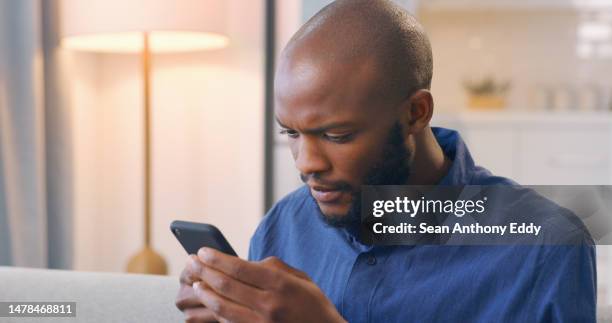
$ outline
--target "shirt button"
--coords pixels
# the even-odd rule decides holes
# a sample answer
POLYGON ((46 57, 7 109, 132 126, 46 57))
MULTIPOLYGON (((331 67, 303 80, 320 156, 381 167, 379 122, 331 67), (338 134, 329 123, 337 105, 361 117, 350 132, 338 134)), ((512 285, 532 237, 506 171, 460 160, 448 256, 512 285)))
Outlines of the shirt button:
POLYGON ((373 255, 369 255, 367 260, 367 264, 370 265, 375 265, 377 261, 375 256, 373 255))

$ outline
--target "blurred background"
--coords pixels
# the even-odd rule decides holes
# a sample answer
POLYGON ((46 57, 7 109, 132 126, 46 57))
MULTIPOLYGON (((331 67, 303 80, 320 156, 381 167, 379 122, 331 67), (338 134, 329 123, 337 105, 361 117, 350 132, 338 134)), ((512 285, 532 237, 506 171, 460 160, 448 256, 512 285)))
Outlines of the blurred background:
MULTIPOLYGON (((95 23, 71 1, 46 0, 0 0, 0 265, 60 268, 93 271, 125 271, 128 260, 142 248, 143 232, 143 100, 142 55, 125 53, 76 50, 65 44, 68 9, 81 26, 95 23)), ((500 0, 396 0, 419 18, 429 35, 434 55, 433 93, 435 101, 434 125, 459 129, 478 164, 523 184, 612 185, 612 1, 544 0, 522 1, 500 0)), ((151 244, 168 264, 168 273, 178 275, 187 257, 167 228, 173 219, 213 223, 221 229, 239 254, 246 258, 250 237, 268 206, 301 184, 288 148, 274 126, 271 87, 273 65, 284 44, 302 24, 331 0, 226 0, 221 8, 167 13, 182 18, 218 19, 228 44, 216 49, 169 53, 152 53, 150 70, 151 144, 151 244)), ((609 246, 598 246, 599 300, 601 308, 612 305, 612 258, 609 246)), ((112 17, 101 22, 113 26, 112 17)))

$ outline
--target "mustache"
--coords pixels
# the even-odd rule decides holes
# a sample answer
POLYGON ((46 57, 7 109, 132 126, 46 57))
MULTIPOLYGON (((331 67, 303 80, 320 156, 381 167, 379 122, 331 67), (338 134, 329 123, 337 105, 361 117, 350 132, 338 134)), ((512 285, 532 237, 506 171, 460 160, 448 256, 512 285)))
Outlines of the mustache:
POLYGON ((351 191, 351 185, 346 182, 340 181, 332 182, 334 181, 326 181, 321 179, 319 175, 315 174, 308 175, 302 174, 300 174, 300 178, 302 182, 306 184, 311 183, 315 183, 318 185, 329 187, 332 187, 338 190, 345 191, 351 191))

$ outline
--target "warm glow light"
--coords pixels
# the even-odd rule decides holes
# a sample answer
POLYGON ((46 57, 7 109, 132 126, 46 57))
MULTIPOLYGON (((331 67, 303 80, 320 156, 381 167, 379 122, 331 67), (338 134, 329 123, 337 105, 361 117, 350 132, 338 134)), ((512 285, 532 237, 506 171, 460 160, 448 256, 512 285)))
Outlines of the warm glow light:
MULTIPOLYGON (((207 32, 164 31, 157 31, 153 32, 149 32, 150 46, 151 51, 156 53, 194 51, 216 49, 222 48, 227 46, 229 42, 228 38, 220 34, 207 32)), ((122 53, 137 53, 142 51, 143 45, 143 32, 118 32, 116 33, 104 33, 84 34, 73 36, 67 36, 62 39, 62 46, 69 49, 84 51, 122 53)))

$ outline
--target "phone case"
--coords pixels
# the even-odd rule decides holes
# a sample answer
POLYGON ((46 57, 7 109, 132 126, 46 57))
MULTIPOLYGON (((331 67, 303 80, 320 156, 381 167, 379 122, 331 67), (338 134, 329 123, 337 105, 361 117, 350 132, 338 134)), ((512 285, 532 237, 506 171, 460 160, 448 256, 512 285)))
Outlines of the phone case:
POLYGON ((189 255, 190 254, 196 254, 201 247, 210 247, 233 256, 238 256, 234 250, 218 228, 210 224, 181 221, 172 221, 170 228, 172 232, 189 255))

